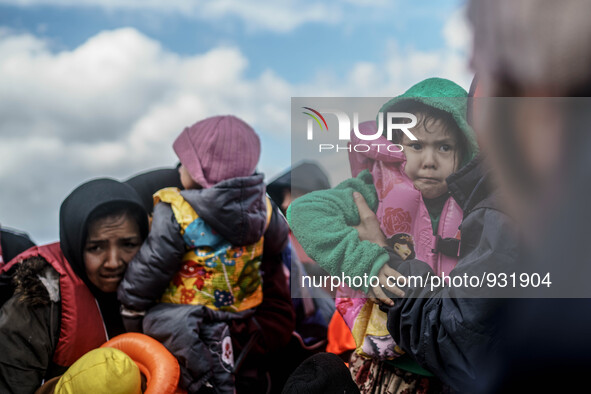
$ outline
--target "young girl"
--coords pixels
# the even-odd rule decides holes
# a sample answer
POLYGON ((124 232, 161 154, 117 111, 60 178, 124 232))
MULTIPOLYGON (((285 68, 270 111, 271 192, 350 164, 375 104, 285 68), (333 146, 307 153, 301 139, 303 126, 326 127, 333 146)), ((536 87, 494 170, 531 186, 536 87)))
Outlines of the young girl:
MULTIPOLYGON (((374 279, 389 259, 386 251, 375 244, 359 241, 357 231, 351 227, 359 223, 359 217, 351 192, 356 191, 363 195, 371 208, 375 210, 385 236, 391 240, 404 234, 406 248, 399 247, 401 254, 416 254, 416 258, 429 264, 436 274, 449 273, 457 261, 459 238, 458 227, 462 219, 462 211, 448 192, 446 178, 472 159, 478 150, 473 133, 466 121, 466 92, 452 81, 432 77, 417 84, 402 95, 391 100, 383 106, 380 112, 408 112, 417 116, 417 125, 410 130, 418 140, 412 140, 400 131, 394 133, 390 142, 383 135, 373 146, 384 144, 399 144, 403 146, 403 152, 376 149, 361 153, 353 150, 349 156, 352 173, 357 178, 349 179, 330 191, 315 192, 294 202, 288 216, 294 234, 309 255, 333 275, 374 279)), ((386 315, 374 304, 364 299, 363 295, 349 290, 341 293, 337 307, 349 325, 357 342, 357 349, 351 360, 351 368, 363 392, 378 391, 389 385, 387 375, 414 373, 425 376, 431 375, 409 358, 397 347, 386 328, 386 315)), ((375 121, 359 124, 360 132, 373 135, 377 130, 375 121)), ((368 293, 371 286, 366 280, 358 289, 368 293)), ((351 144, 362 143, 356 136, 351 135, 351 144)), ((414 388, 422 378, 416 377, 414 388)))
MULTIPOLYGON (((232 345, 227 322, 248 317, 262 300, 262 284, 260 266, 263 253, 278 254, 287 243, 287 225, 266 197, 262 174, 254 173, 260 154, 260 141, 253 129, 243 121, 233 116, 217 116, 203 120, 184 130, 174 142, 173 147, 181 163, 179 170, 183 191, 176 188, 163 189, 154 194, 155 205, 151 230, 148 238, 129 266, 118 292, 119 298, 124 307, 122 313, 128 323, 141 322, 141 316, 148 310, 143 321, 143 332, 159 340, 180 360, 182 385, 192 393, 207 384, 213 385, 218 393, 234 393, 232 345)), ((136 323, 135 330, 142 330, 136 323)))

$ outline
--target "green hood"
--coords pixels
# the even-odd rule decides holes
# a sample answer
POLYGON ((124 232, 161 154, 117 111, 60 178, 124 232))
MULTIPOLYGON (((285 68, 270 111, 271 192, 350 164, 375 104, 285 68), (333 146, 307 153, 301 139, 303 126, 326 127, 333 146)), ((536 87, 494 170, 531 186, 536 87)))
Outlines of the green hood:
POLYGON ((476 156, 479 150, 473 129, 468 125, 466 116, 468 95, 464 89, 455 83, 449 80, 440 78, 429 78, 414 85, 403 94, 392 99, 383 105, 379 112, 385 113, 390 108, 396 104, 409 100, 420 102, 424 104, 449 113, 454 119, 466 138, 468 143, 468 153, 462 163, 462 166, 466 164, 476 156))

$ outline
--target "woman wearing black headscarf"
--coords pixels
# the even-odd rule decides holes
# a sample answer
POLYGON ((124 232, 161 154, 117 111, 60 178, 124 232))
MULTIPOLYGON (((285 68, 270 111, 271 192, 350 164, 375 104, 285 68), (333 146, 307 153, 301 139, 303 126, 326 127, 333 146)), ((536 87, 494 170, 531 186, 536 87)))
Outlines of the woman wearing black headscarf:
MULTIPOLYGON (((0 309, 0 392, 30 393, 35 391, 43 381, 61 374, 82 355, 99 346, 110 338, 124 332, 116 291, 125 271, 127 264, 139 249, 148 232, 147 214, 138 195, 131 186, 111 179, 96 179, 79 186, 64 201, 60 209, 60 242, 29 249, 13 260, 12 264, 19 264, 15 274, 16 288, 15 295, 0 309)), ((11 269, 10 264, 2 269, 11 269)))

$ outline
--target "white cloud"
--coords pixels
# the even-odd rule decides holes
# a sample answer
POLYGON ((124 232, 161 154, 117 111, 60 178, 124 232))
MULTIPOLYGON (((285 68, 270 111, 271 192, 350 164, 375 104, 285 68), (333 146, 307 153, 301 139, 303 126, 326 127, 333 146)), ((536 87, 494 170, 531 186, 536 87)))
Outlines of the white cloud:
POLYGON ((348 3, 349 3, 360 6, 383 7, 389 5, 390 2, 387 0, 344 0, 348 3))
POLYGON ((466 16, 466 8, 462 7, 453 13, 446 23, 443 29, 443 36, 448 46, 453 49, 466 52, 466 53, 470 51, 472 43, 472 32, 466 16))
POLYGON ((193 56, 182 56, 165 49, 156 41, 131 28, 100 32, 76 49, 51 52, 49 43, 30 34, 16 34, 0 29, 0 185, 0 221, 6 225, 23 229, 31 233, 37 242, 53 241, 57 236, 57 214, 61 200, 78 184, 93 177, 102 176, 125 178, 148 168, 173 165, 176 159, 171 147, 175 137, 187 126, 202 118, 217 114, 232 113, 251 123, 261 135, 263 146, 260 168, 270 178, 290 165, 290 101, 292 96, 391 96, 399 94, 418 81, 431 76, 447 77, 467 88, 471 78, 466 66, 465 46, 461 42, 460 30, 448 24, 445 29, 447 47, 428 52, 400 46, 394 39, 387 42, 388 54, 382 63, 359 62, 352 64, 346 75, 338 76, 326 72, 302 84, 292 85, 272 70, 265 70, 259 76, 247 77, 248 59, 236 47, 220 47, 193 56))
POLYGON ((431 77, 438 77, 450 79, 468 90, 473 76, 468 66, 468 54, 471 48, 472 34, 467 21, 464 8, 453 13, 445 23, 441 33, 444 40, 444 45, 437 49, 428 51, 417 49, 410 45, 404 46, 395 38, 384 38, 385 55, 382 63, 375 63, 360 61, 353 64, 347 74, 341 78, 330 73, 322 72, 317 75, 314 80, 301 86, 295 86, 296 92, 292 95, 305 97, 336 96, 352 96, 389 97, 400 94, 419 81, 431 77))
MULTIPOLYGON (((218 48, 199 55, 183 57, 162 49, 158 43, 133 29, 121 29, 97 34, 75 50, 51 53, 47 42, 30 35, 5 35, 0 38, 0 182, 3 186, 0 190, 0 217, 3 223, 29 230, 37 240, 48 241, 57 234, 57 224, 42 220, 50 212, 57 212, 62 199, 74 186, 87 179, 99 176, 125 177, 151 167, 173 165, 176 161, 171 144, 183 128, 202 118, 221 113, 233 113, 252 123, 264 139, 268 130, 272 139, 289 136, 289 85, 269 71, 249 80, 243 74, 249 62, 237 48, 218 48), (23 214, 23 206, 27 206, 27 214, 23 214)), ((277 152, 282 159, 271 170, 278 171, 289 165, 289 146, 284 146, 284 152, 277 152)))
MULTIPOLYGON (((293 0, 270 1, 264 0, 169 0, 165 1, 157 0, 0 0, 0 4, 24 6, 46 5, 68 7, 98 7, 108 10, 145 10, 160 13, 173 13, 202 20, 219 21, 225 18, 234 17, 244 22, 248 29, 278 32, 287 32, 307 23, 335 23, 341 21, 343 15, 342 4, 339 0, 320 3, 311 1, 305 2, 293 0)), ((361 0, 362 5, 367 6, 376 3, 382 5, 383 0, 361 0)))
POLYGON ((392 39, 387 42, 387 55, 382 63, 359 62, 352 65, 350 71, 342 78, 324 73, 317 75, 314 81, 298 87, 295 96, 328 97, 332 96, 355 97, 363 96, 376 97, 391 97, 402 93, 417 82, 430 77, 438 77, 450 79, 468 90, 473 76, 467 65, 467 56, 466 52, 447 47, 431 51, 418 50, 411 47, 403 47, 392 39))
MULTIPOLYGON (((430 77, 438 77, 450 79, 468 90, 473 74, 469 69, 467 60, 471 45, 472 34, 467 21, 464 8, 453 13, 444 25, 442 32, 445 45, 435 50, 426 51, 407 46, 403 48, 397 40, 391 39, 386 43, 387 55, 384 64, 379 65, 364 63, 356 64, 348 76, 347 87, 364 88, 373 96, 391 96, 400 94, 417 82, 430 77)), ((354 91, 349 95, 355 95, 354 91)))

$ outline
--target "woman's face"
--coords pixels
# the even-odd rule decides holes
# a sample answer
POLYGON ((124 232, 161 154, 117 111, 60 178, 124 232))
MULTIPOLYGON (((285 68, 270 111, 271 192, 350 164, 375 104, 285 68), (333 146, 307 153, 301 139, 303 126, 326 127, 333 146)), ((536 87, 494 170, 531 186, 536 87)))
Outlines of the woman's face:
POLYGON ((107 293, 116 292, 117 288, 123 277, 128 264, 140 248, 142 242, 138 225, 129 213, 125 213, 115 216, 110 216, 98 219, 89 225, 87 238, 83 253, 84 262, 88 279, 100 290, 107 293))

